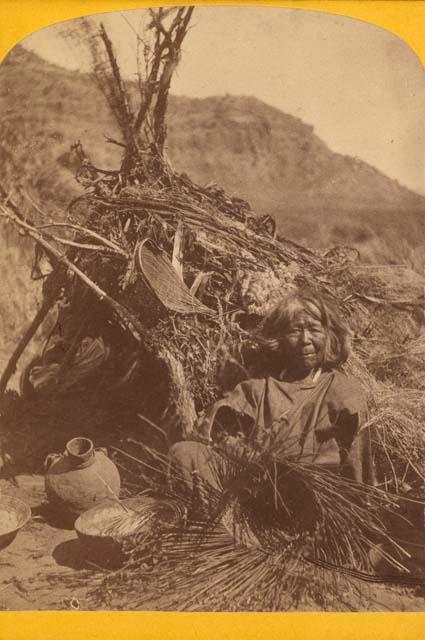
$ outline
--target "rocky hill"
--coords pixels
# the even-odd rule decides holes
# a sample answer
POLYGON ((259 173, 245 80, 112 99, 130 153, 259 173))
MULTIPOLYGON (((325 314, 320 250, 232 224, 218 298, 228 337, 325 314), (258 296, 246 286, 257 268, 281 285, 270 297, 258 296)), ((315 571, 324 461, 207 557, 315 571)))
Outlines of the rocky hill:
POLYGON ((422 199, 361 160, 334 153, 315 135, 313 127, 252 97, 226 96, 195 100, 184 98, 174 99, 171 105, 169 123, 169 143, 171 156, 176 166, 185 170, 200 181, 212 179, 243 195, 260 208, 271 207, 276 209, 290 205, 300 208, 328 207, 348 210, 372 207, 383 208, 420 206, 422 199))
MULTIPOLYGON (((252 97, 238 96, 223 96, 204 99, 171 97, 168 118, 168 152, 173 166, 200 183, 216 182, 231 193, 247 199, 258 212, 274 214, 283 233, 292 239, 314 247, 323 248, 333 244, 351 244, 360 249, 363 258, 371 262, 418 262, 415 248, 425 244, 424 211, 425 198, 403 187, 361 160, 333 153, 315 133, 313 127, 252 97)), ((105 136, 120 137, 103 96, 91 75, 65 70, 49 63, 20 46, 16 46, 0 65, 0 183, 6 185, 18 181, 49 212, 65 207, 82 189, 75 183, 73 158, 69 150, 72 143, 80 139, 93 163, 103 168, 116 168, 120 161, 120 147, 106 142, 105 136)), ((3 228, 0 240, 0 269, 3 297, 0 306, 0 315, 3 344, 0 348, 0 365, 33 313, 37 288, 29 282, 30 250, 14 232, 3 228)))
MULTIPOLYGON (((168 117, 169 139, 169 156, 176 169, 187 172, 193 179, 201 183, 215 181, 230 192, 246 198, 261 212, 273 212, 281 223, 294 210, 311 214, 315 212, 334 211, 356 213, 367 211, 423 210, 425 199, 404 187, 361 160, 334 153, 315 135, 313 127, 252 97, 226 96, 201 99, 171 97, 168 117)), ((89 75, 62 69, 46 62, 33 53, 17 45, 0 66, 0 157, 2 179, 16 174, 33 186, 42 199, 62 206, 78 188, 73 181, 69 146, 79 138, 94 162, 100 166, 116 166, 119 161, 119 147, 107 143, 104 136, 117 137, 117 133, 106 103, 95 82, 89 75)))

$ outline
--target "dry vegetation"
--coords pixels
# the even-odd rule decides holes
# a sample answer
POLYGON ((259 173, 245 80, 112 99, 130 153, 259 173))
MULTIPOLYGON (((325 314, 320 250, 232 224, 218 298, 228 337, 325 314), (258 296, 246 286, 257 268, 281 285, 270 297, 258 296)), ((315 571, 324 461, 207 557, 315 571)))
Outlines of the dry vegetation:
MULTIPOLYGON (((6 394, 2 410, 4 432, 11 431, 23 460, 31 447, 38 456, 64 439, 71 425, 115 445, 116 458, 131 491, 149 488, 166 494, 165 465, 166 444, 196 431, 196 418, 223 390, 255 371, 262 350, 251 331, 277 297, 294 287, 308 284, 336 303, 353 330, 355 351, 347 369, 361 380, 370 398, 370 425, 379 472, 380 489, 357 487, 302 465, 290 470, 309 494, 315 516, 314 526, 306 526, 299 512, 294 526, 282 522, 272 508, 266 526, 255 514, 258 501, 275 498, 275 487, 263 482, 274 452, 267 451, 261 458, 232 461, 230 474, 220 478, 222 493, 210 495, 204 524, 186 522, 195 497, 173 492, 167 498, 175 506, 171 520, 155 513, 143 517, 124 572, 110 576, 93 594, 105 605, 118 606, 111 595, 118 586, 127 606, 178 608, 244 608, 333 607, 342 583, 320 567, 315 573, 306 557, 340 569, 347 562, 364 572, 370 569, 367 550, 379 536, 390 544, 390 565, 412 584, 419 581, 394 556, 398 544, 385 529, 407 482, 420 486, 425 473, 423 332, 423 277, 419 271, 418 234, 423 232, 417 198, 363 164, 336 156, 325 174, 317 169, 330 153, 308 128, 285 115, 294 130, 292 144, 298 150, 297 135, 309 135, 311 153, 299 169, 286 175, 288 183, 298 181, 291 197, 299 203, 303 175, 313 180, 306 192, 305 208, 315 192, 331 197, 337 183, 345 186, 337 195, 343 202, 359 180, 365 197, 355 216, 325 208, 315 211, 321 231, 310 221, 310 232, 299 229, 296 234, 310 244, 314 235, 317 250, 311 250, 288 239, 297 226, 296 216, 281 218, 278 234, 271 219, 254 216, 247 202, 212 184, 202 187, 169 165, 163 153, 170 72, 175 68, 190 12, 182 9, 169 15, 152 12, 144 75, 140 77, 137 108, 120 79, 107 33, 92 33, 89 23, 84 23, 95 62, 96 77, 118 119, 123 155, 120 168, 99 165, 90 152, 90 136, 83 146, 73 148, 80 195, 61 213, 32 203, 31 188, 43 195, 43 181, 17 186, 2 200, 1 214, 41 247, 32 268, 41 268, 41 252, 50 262, 52 273, 44 279, 44 299, 53 310, 46 320, 56 317, 70 335, 68 363, 83 332, 102 337, 116 355, 106 377, 84 391, 57 388, 55 398, 32 397, 23 401, 6 394), (412 229, 397 243, 395 233, 406 225, 396 210, 382 207, 379 224, 367 208, 379 193, 411 205, 412 229), (215 526, 231 510, 230 521, 256 538, 256 544, 235 547, 234 534, 215 526), (135 601, 134 587, 149 572, 149 588, 135 601), (327 248, 336 239, 338 245, 361 247, 365 263, 352 248, 327 248), (383 218, 394 231, 379 232, 383 218), (205 601, 205 591, 215 576, 214 588, 205 601), (66 301, 67 315, 56 308, 66 301), (260 585, 261 596, 248 595, 260 585)), ((254 148, 254 174, 264 161, 255 129, 230 141, 229 156, 239 155, 245 172, 247 142, 254 148)), ((350 582, 348 601, 340 596, 337 609, 352 606, 355 588, 350 582)), ((272 208, 272 198, 256 182, 251 187, 272 208)), ((205 140, 214 144, 217 134, 213 125, 205 140)), ((276 167, 271 167, 265 181, 276 181, 276 167)), ((23 156, 15 162, 34 177, 33 168, 25 168, 23 156)), ((291 464, 283 457, 272 461, 284 467, 291 464)), ((251 121, 237 116, 242 131, 251 121)), ((52 165, 52 175, 69 175, 52 165)), ((291 149, 277 139, 282 154, 291 149)))

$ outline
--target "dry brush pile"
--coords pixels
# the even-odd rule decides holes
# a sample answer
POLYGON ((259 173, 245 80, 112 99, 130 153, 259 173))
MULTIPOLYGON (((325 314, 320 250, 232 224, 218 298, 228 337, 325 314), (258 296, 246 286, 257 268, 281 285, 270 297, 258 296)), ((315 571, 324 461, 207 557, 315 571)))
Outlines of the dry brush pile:
MULTIPOLYGON (((423 279, 404 267, 364 267, 356 252, 345 246, 318 253, 277 235, 273 219, 256 216, 245 201, 229 196, 216 185, 200 186, 172 170, 165 157, 167 99, 172 76, 193 9, 152 10, 144 36, 138 36, 141 55, 139 104, 135 110, 122 79, 106 30, 94 33, 87 22, 82 23, 93 57, 95 75, 120 125, 122 140, 109 142, 123 146, 123 162, 115 172, 94 167, 79 142, 74 149, 81 162, 76 178, 85 188, 85 194, 70 203, 66 214, 55 220, 32 208, 32 221, 23 211, 14 194, 3 191, 0 213, 36 242, 33 273, 44 278, 44 299, 33 323, 15 351, 1 381, 4 425, 14 417, 26 415, 26 430, 51 440, 54 429, 61 433, 59 422, 88 431, 96 424, 103 438, 115 447, 116 456, 130 488, 170 491, 164 479, 166 445, 195 433, 198 417, 222 392, 249 375, 262 375, 262 350, 253 330, 274 302, 291 289, 308 286, 336 304, 353 331, 354 352, 346 368, 362 382, 369 397, 371 429, 381 489, 360 489, 328 478, 307 467, 292 470, 309 487, 321 516, 322 536, 292 530, 291 535, 275 521, 265 528, 255 523, 253 503, 235 509, 242 487, 250 486, 252 501, 259 500, 262 474, 270 462, 247 459, 231 465, 233 476, 220 479, 224 494, 209 497, 208 528, 191 529, 182 541, 177 524, 169 525, 163 539, 172 573, 158 574, 159 592, 184 590, 193 567, 184 569, 178 588, 169 585, 178 557, 186 557, 188 547, 197 572, 189 607, 203 602, 198 586, 218 575, 216 604, 230 594, 236 603, 248 584, 263 584, 265 608, 282 608, 288 593, 298 594, 313 584, 302 560, 309 544, 317 559, 340 565, 350 557, 349 564, 367 568, 367 556, 361 550, 361 539, 369 549, 378 532, 387 537, 380 509, 391 510, 397 495, 407 483, 422 483, 425 471, 423 336, 420 332, 423 279), (20 356, 38 327, 55 312, 55 336, 60 328, 64 352, 53 395, 34 394, 19 403, 3 392, 20 356), (101 374, 95 371, 82 388, 66 384, 67 374, 86 335, 101 340, 108 358, 101 374), (223 535, 212 526, 231 509, 238 510, 238 528, 246 526, 259 542, 254 551, 248 546, 237 551, 227 529, 223 535), (362 503, 367 492, 368 518, 362 503), (42 273, 48 258, 49 274, 42 273), (275 584, 283 586, 276 596, 275 584)), ((142 571, 140 535, 129 571, 142 571)), ((146 518, 140 528, 147 541, 146 518)), ((169 500, 187 500, 173 492, 169 500)))

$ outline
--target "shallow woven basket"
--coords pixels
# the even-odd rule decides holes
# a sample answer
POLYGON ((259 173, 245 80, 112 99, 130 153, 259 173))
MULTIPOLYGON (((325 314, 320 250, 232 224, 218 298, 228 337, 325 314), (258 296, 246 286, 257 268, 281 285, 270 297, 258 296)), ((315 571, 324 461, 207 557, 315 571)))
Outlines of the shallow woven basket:
POLYGON ((4 495, 0 495, 0 511, 5 511, 16 516, 17 522, 13 529, 5 532, 0 531, 0 550, 5 548, 14 540, 20 529, 24 527, 31 517, 31 509, 26 503, 15 497, 4 495))

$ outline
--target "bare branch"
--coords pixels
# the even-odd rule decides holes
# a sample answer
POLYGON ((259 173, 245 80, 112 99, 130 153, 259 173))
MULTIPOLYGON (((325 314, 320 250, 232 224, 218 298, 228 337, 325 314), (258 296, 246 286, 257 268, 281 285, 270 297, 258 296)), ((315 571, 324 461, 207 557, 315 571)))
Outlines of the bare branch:
POLYGON ((110 240, 105 238, 92 230, 82 226, 70 223, 51 222, 53 223, 44 224, 36 227, 37 229, 54 228, 66 227, 80 232, 85 235, 91 236, 99 241, 116 252, 122 255, 127 257, 126 252, 122 250, 120 246, 114 242, 110 240))
POLYGON ((40 308, 37 312, 33 320, 17 345, 0 379, 0 405, 6 390, 9 380, 16 370, 18 362, 23 353, 47 315, 55 301, 55 297, 53 295, 45 298, 40 308))
POLYGON ((128 147, 134 150, 138 149, 133 130, 133 117, 129 106, 125 88, 122 80, 121 75, 112 44, 102 22, 100 28, 100 36, 104 44, 108 58, 112 74, 113 82, 110 82, 108 87, 111 93, 112 103, 113 109, 121 128, 128 147))
POLYGON ((61 265, 70 271, 90 289, 101 302, 108 306, 118 320, 121 326, 130 333, 137 342, 140 342, 145 334, 145 330, 139 320, 129 311, 105 292, 70 260, 67 256, 58 251, 46 238, 42 233, 19 217, 5 204, 0 204, 0 216, 4 217, 10 220, 28 236, 45 249, 48 254, 54 257, 56 263, 61 265))
POLYGON ((168 30, 164 25, 163 18, 171 12, 166 12, 150 10, 152 21, 149 27, 155 30, 156 38, 150 72, 146 82, 147 95, 141 105, 134 124, 135 131, 139 131, 153 103, 156 94, 156 100, 153 117, 154 139, 158 149, 162 152, 166 132, 164 121, 167 105, 168 94, 173 74, 179 60, 182 43, 187 31, 194 7, 180 7, 177 12, 168 30))

